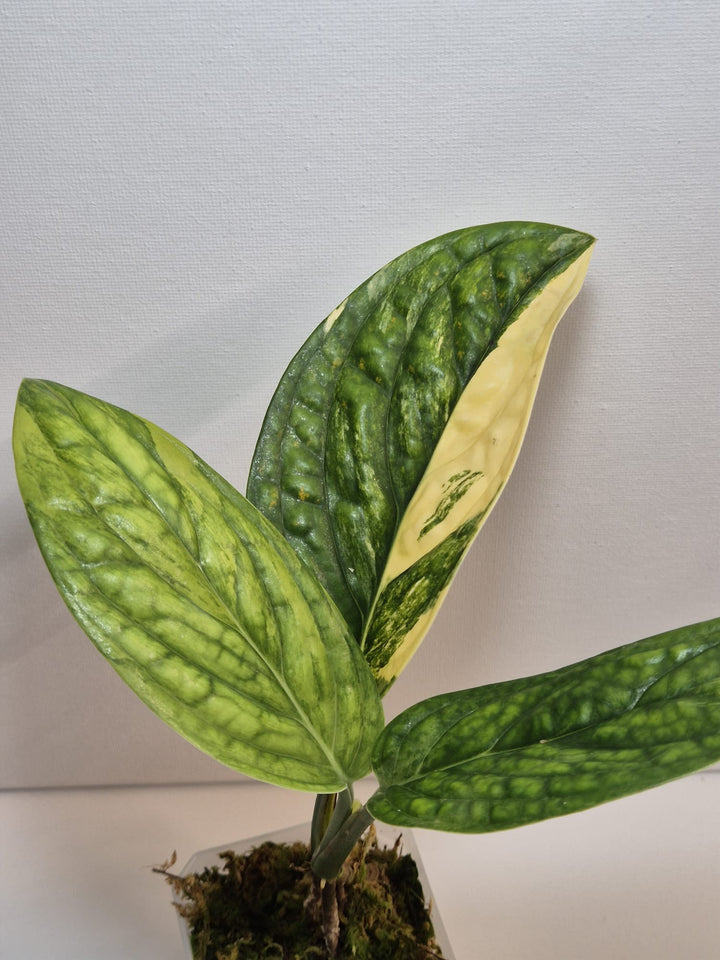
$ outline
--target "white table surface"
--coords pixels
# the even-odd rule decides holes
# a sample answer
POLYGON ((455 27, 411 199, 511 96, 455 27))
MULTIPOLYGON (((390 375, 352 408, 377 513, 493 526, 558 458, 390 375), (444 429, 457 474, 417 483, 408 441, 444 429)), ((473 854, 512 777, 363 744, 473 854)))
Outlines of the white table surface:
MULTIPOLYGON (((584 813, 509 832, 472 838, 418 830, 415 835, 433 886, 435 899, 459 960, 715 960, 720 954, 720 776, 714 770, 584 813)), ((181 864, 195 851, 309 819, 313 797, 251 783, 232 785, 75 789, 0 793, 0 958, 9 960, 177 960, 181 956, 177 922, 169 902, 169 888, 149 869, 176 849, 181 864)), ((365 783, 359 795, 366 796, 372 787, 365 783)))

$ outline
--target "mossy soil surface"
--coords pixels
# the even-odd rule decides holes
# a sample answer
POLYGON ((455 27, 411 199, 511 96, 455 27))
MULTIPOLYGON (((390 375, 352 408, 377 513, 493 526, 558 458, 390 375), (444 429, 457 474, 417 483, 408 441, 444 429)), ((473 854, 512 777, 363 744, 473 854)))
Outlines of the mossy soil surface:
POLYGON ((194 960, 316 960, 333 956, 336 960, 427 960, 441 958, 414 861, 397 846, 393 848, 379 848, 373 831, 356 845, 338 880, 321 886, 310 870, 310 851, 305 843, 284 844, 264 843, 243 856, 229 851, 220 855, 222 864, 185 878, 161 870, 183 901, 177 908, 189 923, 194 960))

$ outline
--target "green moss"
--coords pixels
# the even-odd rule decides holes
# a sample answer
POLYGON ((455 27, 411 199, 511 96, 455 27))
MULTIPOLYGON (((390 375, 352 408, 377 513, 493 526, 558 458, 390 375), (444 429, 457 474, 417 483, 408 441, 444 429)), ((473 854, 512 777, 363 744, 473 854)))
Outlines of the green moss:
POLYGON ((300 842, 291 845, 264 843, 243 856, 229 851, 220 855, 221 864, 185 878, 162 871, 183 901, 177 908, 190 926, 194 960, 317 960, 334 956, 336 960, 431 960, 442 956, 423 897, 415 862, 398 848, 379 848, 372 830, 366 839, 358 843, 345 865, 341 877, 323 889, 310 870, 308 846, 300 842), (327 911, 338 913, 337 949, 328 948, 327 911))

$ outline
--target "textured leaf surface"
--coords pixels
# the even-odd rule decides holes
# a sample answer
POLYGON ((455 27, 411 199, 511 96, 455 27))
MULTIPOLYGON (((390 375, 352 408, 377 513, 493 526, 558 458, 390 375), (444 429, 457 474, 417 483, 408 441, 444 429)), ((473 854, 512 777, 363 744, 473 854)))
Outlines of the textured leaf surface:
POLYGON ((59 590, 82 627, 119 674, 156 713, 189 740, 227 765, 265 781, 318 792, 336 791, 368 772, 370 748, 383 724, 375 683, 342 617, 316 579, 269 522, 254 507, 188 449, 161 429, 120 409, 57 384, 25 380, 19 394, 14 433, 14 448, 19 484, 40 547, 59 590))
POLYGON ((248 495, 317 574, 348 620, 383 689, 391 683, 420 641, 457 566, 512 469, 524 433, 552 331, 582 283, 593 239, 585 234, 545 224, 503 223, 461 230, 419 246, 390 263, 361 286, 317 328, 290 365, 269 408, 251 468, 248 495), (397 597, 412 587, 409 608, 398 609, 397 597))
POLYGON ((367 804, 372 815, 387 823, 463 832, 487 832, 517 826, 584 809, 682 776, 720 759, 720 618, 675 630, 625 646, 563 669, 532 677, 439 696, 416 705, 394 719, 380 736, 373 760, 380 788, 367 804))

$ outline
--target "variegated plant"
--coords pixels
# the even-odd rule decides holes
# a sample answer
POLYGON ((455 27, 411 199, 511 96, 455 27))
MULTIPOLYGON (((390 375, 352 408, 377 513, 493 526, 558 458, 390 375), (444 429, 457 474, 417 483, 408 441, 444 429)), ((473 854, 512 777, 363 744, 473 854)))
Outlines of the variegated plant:
POLYGON ((313 828, 314 870, 322 878, 334 878, 354 841, 375 816, 385 822, 473 833, 507 828, 578 810, 678 777, 720 759, 720 619, 677 629, 552 673, 435 697, 408 709, 383 729, 381 697, 403 669, 427 630, 466 551, 504 487, 518 454, 553 330, 582 285, 594 240, 586 234, 544 224, 514 222, 458 230, 408 251, 367 280, 318 327, 290 364, 267 411, 245 498, 175 438, 124 410, 58 384, 26 380, 20 388, 13 444, 20 487, 41 551, 64 599, 89 637, 141 699, 178 732, 223 763, 261 780, 318 794, 313 828), (353 802, 352 783, 373 771, 380 784, 366 805, 353 802))

